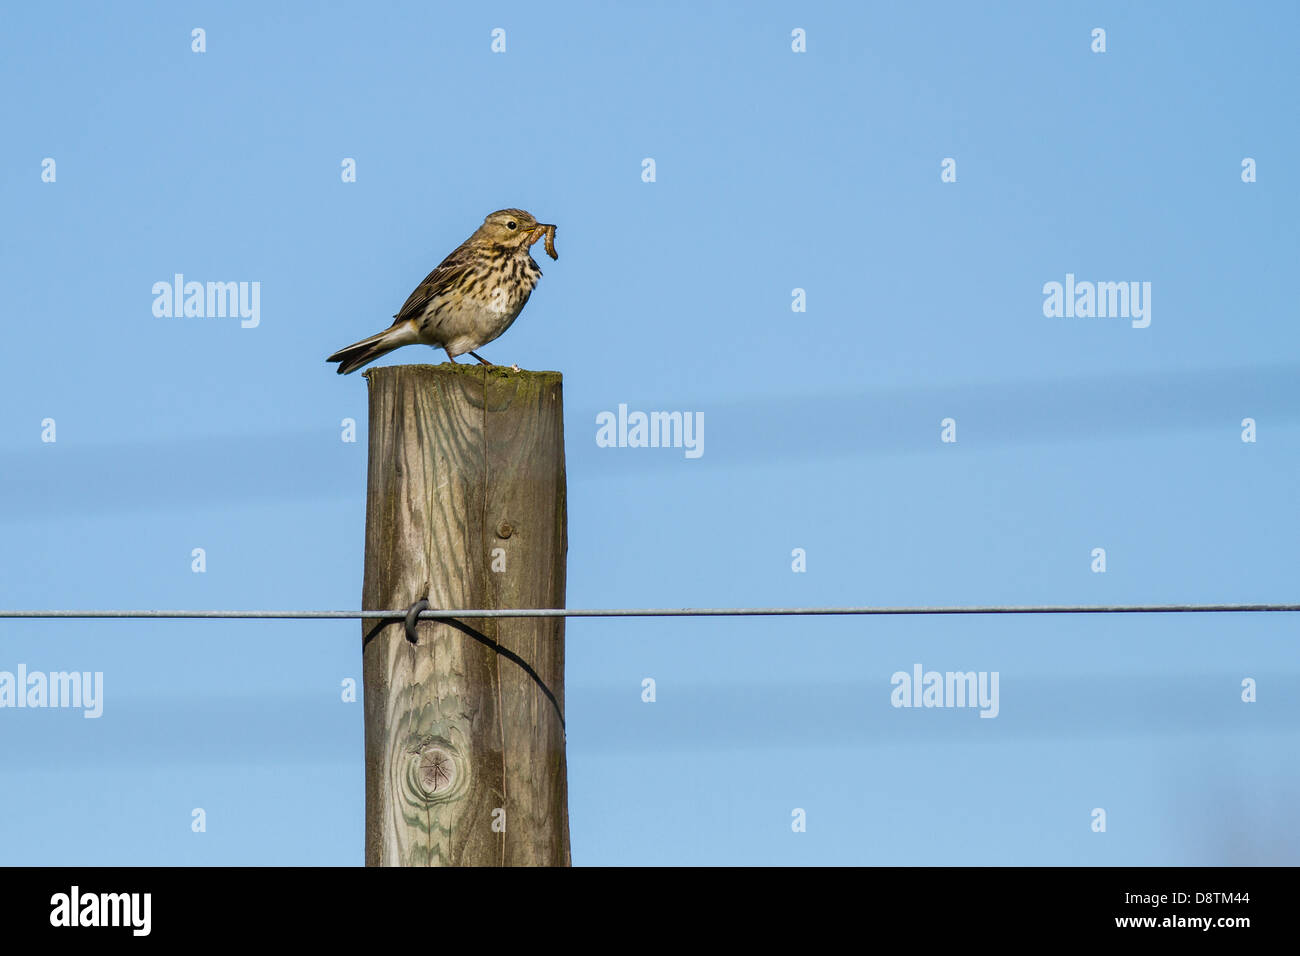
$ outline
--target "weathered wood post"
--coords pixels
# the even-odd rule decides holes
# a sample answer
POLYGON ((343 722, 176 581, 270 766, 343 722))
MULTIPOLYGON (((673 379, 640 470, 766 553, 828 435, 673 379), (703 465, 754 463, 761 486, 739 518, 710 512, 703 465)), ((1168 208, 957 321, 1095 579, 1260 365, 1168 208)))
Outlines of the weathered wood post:
MULTIPOLYGON (((570 860, 563 709, 564 622, 562 618, 469 618, 458 624, 420 621, 417 645, 407 640, 402 622, 364 622, 366 865, 568 865, 570 860)), ((497 367, 446 365, 379 367, 365 373, 369 383, 369 462, 363 602, 366 609, 407 608, 426 596, 432 608, 564 608, 567 525, 561 374, 554 372, 516 372, 497 367)))

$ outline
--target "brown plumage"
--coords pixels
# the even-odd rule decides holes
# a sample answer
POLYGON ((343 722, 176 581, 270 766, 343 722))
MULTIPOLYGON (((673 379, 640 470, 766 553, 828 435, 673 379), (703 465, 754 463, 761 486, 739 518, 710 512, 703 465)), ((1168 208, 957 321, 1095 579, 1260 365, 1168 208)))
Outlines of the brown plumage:
POLYGON ((337 373, 347 374, 406 344, 422 344, 444 349, 452 363, 457 355, 468 353, 484 364, 491 364, 473 352, 503 334, 518 317, 542 273, 529 252, 532 245, 545 236, 547 253, 557 260, 553 242, 556 226, 538 222, 532 215, 521 209, 502 209, 488 215, 475 233, 442 261, 412 292, 388 329, 335 352, 326 361, 339 363, 337 373))

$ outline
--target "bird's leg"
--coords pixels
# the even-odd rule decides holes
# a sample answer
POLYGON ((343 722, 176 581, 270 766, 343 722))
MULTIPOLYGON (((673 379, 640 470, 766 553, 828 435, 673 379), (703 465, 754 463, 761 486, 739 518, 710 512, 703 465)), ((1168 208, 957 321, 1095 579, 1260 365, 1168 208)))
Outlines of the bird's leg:
POLYGON ((457 362, 455 358, 450 351, 445 350, 447 355, 448 361, 452 364, 462 364, 457 362))
POLYGON ((495 367, 492 363, 484 359, 472 351, 470 351, 467 353, 484 365, 490 367, 495 367))

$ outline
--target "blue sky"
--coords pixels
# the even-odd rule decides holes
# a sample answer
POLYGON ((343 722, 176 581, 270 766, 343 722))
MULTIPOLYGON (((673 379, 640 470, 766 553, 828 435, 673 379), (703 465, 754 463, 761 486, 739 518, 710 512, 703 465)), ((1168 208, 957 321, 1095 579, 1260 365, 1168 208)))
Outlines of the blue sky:
MULTIPOLYGON (((1296 155, 1296 7, 1289 4, 379 4, 81 4, 12 8, 1 37, 0 272, 7 294, 8 369, 0 384, 0 607, 356 608, 360 602, 366 459, 364 379, 336 377, 325 355, 384 326, 414 285, 493 209, 517 205, 558 226, 558 252, 517 324, 481 353, 495 362, 564 372, 569 499, 570 607, 1295 601, 1300 348, 1295 292, 1297 193, 1284 165, 1296 155), (706 451, 596 447, 596 414, 618 408, 703 412, 706 451), (1151 283, 1151 322, 1043 316, 1043 285, 1070 275, 1091 281, 1151 283), (192 280, 260 282, 260 320, 155 317, 151 287, 179 273, 192 280), (347 417, 361 423, 357 444, 339 440, 347 417), (956 420, 957 442, 940 442, 942 419, 956 420), (206 549, 207 572, 191 573, 194 547, 206 549), (806 30, 807 53, 791 51, 792 29, 806 30), (806 549, 807 572, 791 571, 792 549, 806 549)), ((1295 615, 572 621, 567 629, 567 727, 574 863, 1196 864, 1300 862, 1290 811, 1300 793, 1300 682, 1295 615), (892 708, 890 677, 919 663, 926 669, 1000 673, 1000 711, 892 708), (641 702, 642 678, 657 680, 657 702, 641 702), (1241 702, 1242 679, 1257 681, 1258 701, 1241 702), (792 809, 806 810, 807 832, 791 832, 792 809)), ((0 669, 103 671, 105 714, 0 708, 0 863, 360 864, 363 814, 362 709, 340 701, 340 680, 361 675, 357 623, 11 622, 0 622, 0 669), (190 832, 192 808, 207 811, 207 833, 190 832)), ((406 347, 384 362, 438 362, 442 354, 406 347)))

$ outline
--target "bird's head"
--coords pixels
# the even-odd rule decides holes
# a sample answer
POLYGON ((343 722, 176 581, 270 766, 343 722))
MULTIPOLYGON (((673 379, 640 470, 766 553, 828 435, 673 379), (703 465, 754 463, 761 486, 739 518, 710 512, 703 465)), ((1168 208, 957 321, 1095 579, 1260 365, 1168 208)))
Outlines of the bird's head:
POLYGON ((526 249, 545 235, 547 228, 555 228, 544 223, 540 223, 530 214, 523 210, 510 208, 496 211, 488 215, 476 233, 476 238, 491 244, 500 245, 513 250, 526 249))

